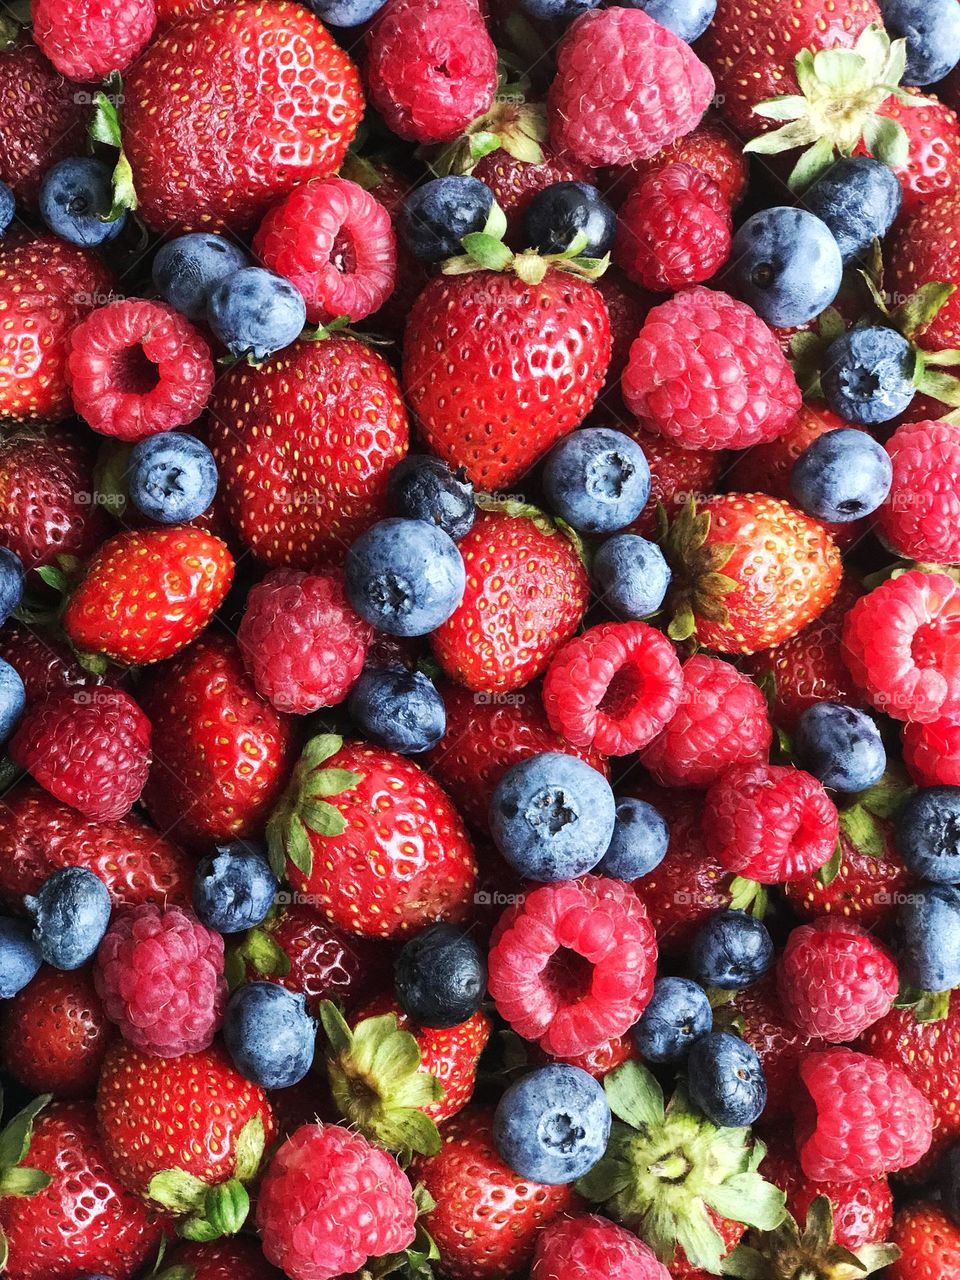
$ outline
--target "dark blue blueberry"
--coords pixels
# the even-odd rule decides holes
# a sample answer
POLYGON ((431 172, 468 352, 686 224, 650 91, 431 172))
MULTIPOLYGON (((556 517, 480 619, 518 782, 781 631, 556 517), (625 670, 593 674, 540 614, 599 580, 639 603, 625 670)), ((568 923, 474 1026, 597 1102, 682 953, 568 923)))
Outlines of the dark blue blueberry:
POLYGON ((528 205, 524 217, 524 238, 527 246, 545 254, 561 254, 571 249, 576 241, 580 242, 578 255, 601 258, 612 248, 616 224, 616 213, 594 186, 581 182, 570 181, 551 184, 535 195, 528 205))
POLYGON ((754 1049, 737 1036, 724 1032, 710 1032, 697 1040, 690 1050, 687 1061, 688 1088, 692 1102, 718 1127, 744 1127, 753 1124, 763 1112, 767 1099, 767 1085, 759 1058, 754 1049))
POLYGON ((23 588, 24 572, 22 563, 17 555, 6 547, 0 546, 0 624, 6 621, 21 602, 23 588))
POLYGON ((672 31, 687 43, 692 43, 704 33, 714 17, 718 0, 624 0, 625 7, 637 8, 642 10, 663 27, 672 31))
POLYGON ((87 962, 95 953, 108 927, 111 911, 110 895, 102 880, 92 872, 82 867, 70 866, 56 871, 45 880, 35 896, 27 895, 23 901, 34 922, 33 935, 45 962, 60 970, 75 970, 87 962))
POLYGON ((85 247, 94 247, 116 238, 123 229, 127 218, 126 211, 113 221, 106 219, 113 205, 113 186, 111 169, 100 160, 89 157, 63 159, 47 171, 42 181, 39 194, 40 212, 47 226, 60 238, 72 244, 85 247))
POLYGON ((900 973, 902 981, 907 987, 924 992, 944 992, 960 986, 960 892, 952 885, 934 884, 915 887, 900 906, 898 920, 900 973))
POLYGON ((449 924, 436 923, 405 944, 395 963, 395 987, 398 1000, 408 1016, 421 1026, 439 1028, 458 1026, 469 1019, 480 1007, 486 989, 487 973, 485 954, 471 937, 449 924))
POLYGON ((405 201, 399 221, 400 235, 412 254, 422 261, 434 263, 463 253, 462 240, 464 236, 484 230, 494 202, 493 191, 478 179, 468 176, 451 176, 432 180, 413 190, 405 201))
POLYGON ((224 237, 211 233, 191 233, 171 239, 159 249, 154 259, 152 271, 153 282, 159 294, 180 313, 195 322, 206 318, 208 296, 213 288, 227 277, 250 265, 249 257, 243 249, 224 237))
POLYGON ((822 390, 829 407, 847 421, 869 426, 889 421, 907 409, 915 395, 914 377, 915 357, 908 341, 893 329, 881 325, 852 330, 836 339, 827 350, 821 375, 822 390))
POLYGON ((571 880, 593 869, 609 848, 616 822, 616 802, 606 777, 578 758, 554 751, 526 758, 510 768, 497 785, 490 805, 490 824, 494 840, 506 860, 526 878, 547 882, 571 880))
POLYGON ((231 934, 254 927, 262 922, 273 904, 277 889, 277 881, 262 851, 246 841, 236 840, 217 845, 213 852, 203 857, 197 866, 193 890, 194 911, 203 923, 223 934, 231 934))
POLYGON ((916 792, 901 808, 895 821, 895 844, 906 866, 916 876, 935 883, 960 884, 960 786, 936 786, 916 792))
POLYGON ((0 181, 0 236, 4 235, 11 225, 16 209, 16 203, 14 193, 6 183, 0 181))
POLYGON ((390 473, 388 481, 388 498, 394 515, 435 523, 455 541, 462 539, 471 529, 475 519, 474 488, 461 468, 455 473, 440 459, 427 455, 412 454, 400 461, 390 473))
POLYGON ((216 463, 208 447, 195 437, 184 433, 170 431, 152 435, 137 442, 128 457, 127 484, 130 500, 146 517, 161 523, 186 523, 208 509, 216 493, 219 478, 216 463))
POLYGON ((273 272, 257 267, 247 267, 229 275, 213 287, 208 296, 207 319, 212 331, 234 357, 249 357, 255 362, 265 361, 272 354, 290 345, 300 335, 306 320, 306 308, 303 296, 291 282, 273 272))
POLYGON ((840 251, 829 227, 811 213, 792 207, 778 207, 759 212, 748 219, 734 236, 729 274, 732 292, 751 306, 769 324, 781 327, 799 326, 816 317, 833 302, 839 289, 843 269, 840 251))
POLYGON ((753 916, 740 910, 727 910, 713 915, 697 932, 692 945, 690 963, 692 972, 701 983, 727 990, 741 990, 756 982, 767 972, 774 960, 774 945, 764 924, 753 916))
POLYGON ((866 432, 853 428, 840 428, 823 434, 813 441, 797 460, 791 471, 791 487, 800 509, 820 520, 845 524, 873 513, 886 499, 892 482, 892 462, 886 450, 866 432))
POLYGON ((13 666, 0 658, 0 741, 5 741, 15 729, 24 711, 26 699, 25 688, 21 677, 13 666))
POLYGON ((651 999, 639 1021, 631 1030, 634 1041, 643 1058, 656 1063, 670 1063, 682 1061, 696 1040, 711 1031, 713 1023, 712 1009, 706 993, 697 983, 685 978, 669 976, 656 981, 651 999))
POLYGON ((877 783, 883 775, 886 765, 886 753, 878 728, 869 715, 857 708, 821 701, 809 707, 800 716, 793 741, 794 752, 798 763, 827 787, 846 793, 859 792, 877 783))
POLYGON ((661 863, 666 854, 669 838, 669 830, 663 816, 650 804, 634 797, 623 797, 616 801, 616 819, 611 843, 597 869, 598 874, 625 881, 633 881, 647 875, 661 863))
POLYGON ((520 6, 530 17, 546 21, 564 21, 571 20, 583 13, 599 6, 601 0, 520 0, 520 6))
POLYGON ((231 996, 224 1015, 223 1032, 224 1042, 237 1070, 247 1079, 266 1089, 286 1088, 295 1085, 305 1077, 314 1060, 316 1025, 307 1012, 304 994, 291 992, 275 983, 257 982, 240 986, 231 996))
POLYGON ((26 986, 36 974, 42 962, 41 952, 31 933, 31 926, 29 921, 0 916, 0 999, 10 999, 26 986))
POLYGON ((889 231, 900 210, 902 202, 902 188, 897 177, 886 164, 867 156, 855 156, 840 158, 803 196, 803 206, 827 225, 837 242, 845 265, 863 256, 875 239, 882 239, 889 231))
POLYGON ((495 1112, 493 1130, 494 1143, 503 1160, 521 1177, 547 1185, 566 1185, 583 1176, 599 1162, 605 1152, 611 1129, 611 1113, 603 1088, 590 1074, 575 1066, 553 1064, 538 1069, 511 1085, 502 1096, 495 1112))
POLYGON ((320 19, 328 25, 344 28, 357 27, 370 20, 383 6, 386 0, 307 0, 307 4, 320 19))
POLYGON ((440 741, 446 729, 446 714, 443 699, 430 679, 423 673, 396 667, 366 669, 354 685, 349 696, 348 711, 364 735, 379 742, 389 750, 402 754, 416 754, 429 750, 440 741))
POLYGON ((440 527, 422 520, 389 518, 374 525, 358 538, 349 549, 346 561, 346 587, 352 604, 357 613, 379 630, 401 636, 427 635, 441 625, 457 608, 465 589, 465 570, 461 555, 452 539, 440 527))
POLYGON ((960 1143, 955 1143, 950 1148, 941 1163, 940 1181, 943 1206, 948 1216, 955 1225, 960 1226, 960 1143))
POLYGON ((879 0, 879 7, 890 39, 905 38, 907 42, 907 54, 904 83, 913 86, 928 86, 944 78, 960 60, 960 10, 955 0, 879 0))
POLYGON ((611 532, 630 524, 645 507, 650 492, 650 470, 642 448, 626 434, 607 428, 597 427, 575 431, 559 442, 549 453, 544 466, 543 485, 547 500, 553 511, 577 530, 589 533, 611 532))
POLYGON ((656 612, 663 603, 671 578, 671 571, 658 545, 638 535, 626 533, 609 538, 597 550, 591 566, 591 574, 595 589, 605 606, 620 619, 642 619, 656 612))

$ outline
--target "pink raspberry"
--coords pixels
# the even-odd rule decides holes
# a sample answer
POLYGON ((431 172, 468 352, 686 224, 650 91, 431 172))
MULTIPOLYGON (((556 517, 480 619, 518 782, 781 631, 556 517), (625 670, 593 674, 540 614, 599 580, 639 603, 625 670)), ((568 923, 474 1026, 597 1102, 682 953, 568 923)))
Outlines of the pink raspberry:
POLYGON ((113 71, 125 71, 148 44, 157 23, 155 0, 33 0, 31 10, 34 39, 49 60, 64 77, 81 83, 98 81, 113 71))
POLYGON ((389 213, 375 198, 354 182, 333 177, 298 187, 266 215, 254 239, 253 248, 268 268, 290 279, 307 301, 307 318, 316 325, 344 315, 355 323, 379 309, 392 293, 397 277, 396 242, 389 213))
POLYGON ((94 821, 116 821, 128 813, 143 790, 150 768, 150 722, 135 701, 121 690, 101 688, 59 690, 27 709, 9 746, 10 760, 31 774, 46 791, 94 821))
POLYGON ((782 883, 812 873, 830 859, 840 833, 837 809, 818 780, 800 769, 764 764, 743 764, 730 767, 707 791, 703 820, 704 841, 708 851, 727 871, 768 884, 782 883))
POLYGON ((537 1041, 544 1051, 556 1057, 579 1057, 632 1028, 651 998, 658 951, 654 931, 641 900, 629 884, 588 874, 576 881, 547 885, 531 892, 519 906, 508 908, 497 927, 489 957, 489 989, 502 1016, 525 1039, 537 1041))
POLYGON ((570 25, 560 45, 557 57, 557 73, 547 97, 551 146, 560 153, 568 153, 588 166, 616 165, 650 157, 696 127, 715 93, 713 76, 684 42, 639 9, 617 8, 585 12, 570 25))
POLYGON ((356 615, 347 600, 341 578, 281 568, 270 573, 249 592, 246 609, 237 634, 244 662, 259 693, 281 711, 303 714, 341 702, 361 673, 374 629, 356 615))
POLYGON ((831 1181, 846 1182, 867 1180, 914 1165, 930 1147, 934 1120, 933 1107, 900 1069, 881 1060, 843 1047, 808 1054, 800 1063, 799 1076, 803 1086, 796 1104, 796 1139, 802 1169, 807 1178, 820 1182, 831 1181))
POLYGON ((886 448, 894 466, 890 494, 875 515, 877 532, 890 549, 904 558, 941 564, 960 562, 960 427, 939 421, 925 421, 901 425, 887 442, 886 448))
POLYGON ((645 429, 672 439, 687 449, 741 449, 773 440, 785 431, 801 405, 801 394, 793 373, 773 333, 748 305, 717 291, 697 286, 652 309, 632 347, 622 381, 623 400, 632 413, 644 420, 645 429))
POLYGON ((389 0, 373 22, 367 36, 366 84, 368 95, 392 132, 408 141, 435 143, 454 139, 490 107, 497 85, 497 51, 475 0, 389 0))
POLYGON ((942 719, 923 724, 909 722, 903 725, 902 736, 903 758, 911 778, 918 786, 927 787, 942 785, 960 786, 960 722, 946 719, 942 719))
POLYGON ((257 1224, 266 1258, 293 1280, 327 1280, 359 1271, 369 1259, 404 1251, 414 1241, 416 1212, 411 1185, 394 1158, 359 1135, 337 1125, 316 1123, 301 1126, 283 1143, 269 1165, 260 1186, 257 1207, 257 1224))
POLYGON ((671 292, 710 279, 730 257, 732 241, 731 210, 718 186, 705 174, 686 163, 673 163, 651 173, 636 184, 619 210, 613 258, 636 284, 655 292, 671 292))
POLYGON ((679 708, 664 730, 641 753, 641 763, 660 785, 675 787, 709 787, 731 764, 748 764, 766 761, 772 739, 772 729, 768 718, 766 700, 758 686, 729 663, 703 654, 696 654, 682 666, 683 685, 679 708))
POLYGON ((674 715, 679 704, 682 685, 681 668, 672 643, 658 630, 642 622, 600 624, 562 646, 551 662, 543 684, 543 703, 551 727, 575 747, 592 748, 609 755, 624 755, 640 749, 659 733, 674 715))
POLYGON ((602 1276, 620 1280, 670 1280, 670 1273, 647 1245, 641 1242, 635 1234, 604 1218, 594 1215, 581 1215, 555 1219, 539 1232, 529 1280, 599 1280, 602 1276))
POLYGON ((190 424, 201 414, 213 387, 214 368, 208 344, 191 323, 166 304, 133 298, 115 301, 91 313, 70 335, 67 377, 75 410, 95 431, 129 441, 190 424))
POLYGON ((791 932, 777 966, 777 983, 782 1006, 796 1026, 806 1035, 834 1043, 852 1041, 889 1011, 898 992, 898 969, 890 953, 863 928, 840 917, 831 916, 797 927, 791 932))
POLYGON ((164 908, 154 903, 146 903, 115 918, 99 947, 94 967, 94 983, 107 1015, 119 1028, 124 1039, 142 1052, 169 1059, 209 1048, 221 1023, 227 992, 224 970, 223 936, 201 923, 191 911, 175 906, 164 908))
POLYGON ((912 570, 886 581, 858 600, 846 615, 843 630, 843 654, 852 676, 873 706, 896 719, 924 723, 943 718, 960 719, 960 586, 945 574, 912 570))

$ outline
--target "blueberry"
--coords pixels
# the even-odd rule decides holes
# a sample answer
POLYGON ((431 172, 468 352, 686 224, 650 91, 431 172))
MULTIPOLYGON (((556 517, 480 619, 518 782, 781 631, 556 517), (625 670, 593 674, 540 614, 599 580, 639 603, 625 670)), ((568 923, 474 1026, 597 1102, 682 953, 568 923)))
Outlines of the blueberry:
POLYGON ((13 666, 0 658, 0 741, 5 741, 15 729, 24 711, 26 699, 25 689, 22 678, 13 666))
POLYGON ((70 866, 56 871, 43 882, 35 896, 27 895, 24 899, 25 907, 34 920, 33 936, 45 962, 60 970, 75 970, 87 962, 95 953, 108 927, 111 911, 110 895, 102 880, 92 872, 82 867, 70 866))
POLYGON ((22 562, 14 552, 5 547, 0 546, 0 624, 6 621, 21 602, 23 589, 24 573, 22 562))
POLYGON ((649 803, 633 797, 624 797, 616 801, 616 818, 612 840, 597 870, 598 874, 625 881, 632 881, 647 875, 661 863, 667 851, 669 830, 663 816, 649 803))
POLYGON ((605 606, 620 619, 643 619, 654 613, 661 607, 671 580, 671 572, 663 553, 656 544, 638 535, 623 533, 607 539, 596 552, 591 567, 593 583, 605 606))
POLYGON ((402 754, 417 754, 431 749, 440 741, 446 729, 446 713, 443 699, 430 679, 422 673, 397 667, 366 668, 353 687, 348 700, 348 712, 365 736, 376 740, 389 750, 402 754))
POLYGON ((254 845, 241 839, 217 844, 213 852, 203 857, 197 866, 193 890, 193 904, 196 914, 205 925, 223 934, 231 934, 254 927, 262 922, 273 904, 277 889, 277 881, 262 852, 254 845))
POLYGON ((816 317, 833 302, 840 287, 843 266, 838 245, 827 225, 812 214, 792 207, 778 207, 759 212, 748 219, 734 236, 729 275, 732 292, 751 306, 769 324, 781 327, 799 326, 816 317))
POLYGON ((656 981, 651 999, 639 1021, 631 1030, 634 1041, 643 1058, 656 1063, 670 1063, 683 1061, 695 1041, 711 1031, 713 1023, 712 1009, 705 991, 696 983, 686 978, 667 976, 656 981))
POLYGON ((724 1032, 710 1032, 697 1040, 692 1047, 687 1060, 688 1085, 691 1101, 718 1127, 742 1127, 752 1125, 763 1112, 767 1098, 767 1085, 759 1058, 754 1049, 737 1036, 724 1032))
POLYGON ((565 437, 548 454, 544 468, 543 485, 547 500, 554 512, 576 529, 588 533, 610 532, 628 525, 640 514, 646 504, 650 489, 650 471, 642 448, 626 434, 607 428, 598 427, 578 430, 565 437))
POLYGON ((886 753, 878 728, 869 715, 857 708, 821 701, 809 707, 801 714, 796 728, 793 744, 796 760, 827 787, 846 793, 862 791, 878 782, 886 768, 886 753))
POLYGON ((572 248, 575 240, 584 239, 578 250, 578 255, 598 258, 603 257, 612 247, 616 225, 616 213, 594 186, 583 182, 570 181, 551 184, 537 193, 529 203, 524 216, 525 241, 527 245, 543 254, 562 254, 572 248))
POLYGON ((791 474, 791 487, 800 509, 819 519, 835 523, 851 522, 871 514, 886 500, 892 481, 892 462, 886 450, 866 432, 853 428, 842 428, 826 432, 813 441, 795 462, 791 474))
POLYGON ((207 303, 207 319, 212 331, 234 357, 249 357, 255 362, 265 361, 272 354, 291 344, 300 335, 306 320, 306 308, 303 296, 291 282, 274 273, 258 267, 246 267, 224 278, 211 289, 207 303))
POLYGON ((125 227, 127 212, 112 220, 107 219, 113 205, 113 183, 111 169, 100 160, 88 157, 63 159, 47 171, 42 181, 39 195, 40 211, 45 223, 60 238, 72 244, 85 247, 95 247, 116 238, 125 227))
POLYGON ((903 82, 912 86, 928 86, 944 78, 960 60, 960 10, 955 0, 879 0, 879 6, 886 29, 892 39, 905 38, 907 42, 907 55, 903 82))
POLYGON ((388 498, 394 515, 435 523, 455 541, 462 539, 472 528, 475 516, 474 488, 461 468, 455 473, 440 459, 426 455, 412 454, 400 461, 391 471, 388 480, 388 498))
POLYGON ((316 1025, 306 1010, 304 994, 291 992, 275 983, 257 982, 240 986, 231 996, 224 1015, 223 1034, 225 1045, 238 1071, 247 1079, 264 1088, 274 1089, 292 1087, 304 1078, 312 1065, 315 1051, 316 1025))
POLYGON ((206 318, 208 298, 213 288, 227 277, 251 265, 247 253, 225 237, 211 233, 192 233, 176 237, 163 245, 155 255, 152 271, 153 284, 162 298, 191 321, 200 321, 206 318))
POLYGON ((395 985, 397 997, 406 1014, 422 1027, 443 1028, 457 1026, 468 1020, 480 1007, 486 989, 487 973, 485 954, 473 939, 448 923, 436 923, 405 944, 395 963, 395 985))
POLYGON ((727 910, 713 915, 696 933, 691 950, 690 964, 695 977, 703 984, 727 990, 741 990, 756 982, 767 972, 774 960, 774 947, 768 931, 761 921, 741 910, 727 910))
POLYGON ((42 962, 40 949, 31 935, 31 927, 28 921, 0 916, 0 999, 10 999, 26 986, 36 974, 42 962))
POLYGON ((368 623, 389 634, 409 637, 428 634, 441 625, 457 608, 465 589, 465 569, 460 553, 449 535, 435 525, 422 520, 389 518, 375 524, 357 539, 349 549, 346 561, 346 587, 353 607, 368 623))
POLYGON ((603 1088, 591 1075, 577 1067, 556 1063, 537 1069, 510 1086, 503 1095, 495 1112, 493 1128, 494 1144, 503 1159, 520 1177, 548 1185, 566 1185, 583 1176, 599 1162, 605 1152, 611 1129, 611 1113, 603 1088))
POLYGON ((906 866, 916 876, 935 883, 960 884, 960 786, 937 786, 916 792, 900 809, 895 822, 895 844, 906 866))
POLYGON ((127 487, 131 502, 144 516, 161 523, 186 523, 208 509, 217 492, 218 476, 216 463, 208 447, 193 436, 179 432, 169 431, 146 437, 134 445, 129 456, 127 474, 127 487))
POLYGON ((532 18, 547 21, 564 21, 571 20, 585 12, 598 7, 600 0, 520 0, 520 7, 532 18))
POLYGON ((467 176, 451 176, 432 180, 414 189, 406 199, 399 220, 399 233, 411 253, 421 261, 434 263, 463 253, 462 238, 469 234, 483 231, 494 203, 493 191, 478 179, 467 176))
POLYGON ((377 14, 384 4, 386 0, 307 0, 307 5, 325 24, 343 28, 347 28, 359 26, 368 21, 377 14))
POLYGON ((866 155, 840 158, 803 196, 803 206, 827 225, 836 240, 845 265, 860 258, 869 248, 875 239, 882 239, 889 231, 900 210, 902 202, 902 188, 897 177, 887 165, 866 155))
POLYGON ((546 752, 521 760, 506 772, 495 789, 489 812, 492 835, 504 858, 526 878, 549 882, 573 879, 593 869, 608 850, 616 823, 616 805, 612 790, 603 775, 578 758, 556 752, 546 752))
POLYGON ((960 985, 960 891, 952 885, 935 884, 915 888, 900 907, 898 920, 900 973, 902 981, 907 987, 926 992, 946 992, 960 985))
POLYGON ((4 235, 12 223, 16 208, 16 203, 14 193, 6 183, 0 181, 0 236, 4 235))
POLYGON ((852 330, 836 339, 827 350, 821 377, 822 390, 829 407, 846 421, 869 426, 889 421, 907 409, 914 397, 915 356, 908 341, 893 329, 881 326, 870 326, 852 330))
POLYGON ((641 9, 662 26, 672 31, 688 44, 698 39, 706 30, 715 16, 717 0, 625 0, 625 7, 641 9))
POLYGON ((955 1143, 948 1151, 942 1161, 940 1178, 943 1206, 948 1216, 955 1225, 960 1226, 960 1143, 955 1143))

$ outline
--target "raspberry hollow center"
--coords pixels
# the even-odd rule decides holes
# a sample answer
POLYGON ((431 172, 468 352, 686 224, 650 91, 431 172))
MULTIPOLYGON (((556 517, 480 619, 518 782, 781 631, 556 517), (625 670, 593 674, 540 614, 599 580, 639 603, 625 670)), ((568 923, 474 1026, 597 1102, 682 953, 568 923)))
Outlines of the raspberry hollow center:
POLYGON ((160 384, 159 367, 148 357, 140 344, 120 349, 113 358, 113 373, 112 382, 114 390, 127 394, 146 396, 160 384))
POLYGON ((560 947, 551 957, 543 973, 543 985, 559 998, 564 1005, 568 1006, 586 998, 591 992, 594 967, 582 954, 565 947, 560 947))

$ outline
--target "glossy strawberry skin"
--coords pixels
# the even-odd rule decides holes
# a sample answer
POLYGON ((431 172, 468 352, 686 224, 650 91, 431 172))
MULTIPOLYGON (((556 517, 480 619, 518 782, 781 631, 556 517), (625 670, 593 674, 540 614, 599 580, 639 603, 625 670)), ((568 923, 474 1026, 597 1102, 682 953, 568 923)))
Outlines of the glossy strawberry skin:
POLYGON ((941 1206, 929 1201, 919 1201, 900 1210, 895 1219, 892 1240, 901 1249, 901 1257, 888 1269, 889 1280, 941 1280, 960 1273, 960 1230, 946 1215, 941 1206))
POLYGON ((184 1243, 176 1245, 164 1256, 164 1267, 190 1267, 194 1270, 190 1280, 282 1280, 282 1273, 268 1263, 262 1253, 258 1239, 242 1236, 206 1243, 184 1243))
POLYGON ((35 212, 41 178, 48 169, 61 160, 82 153, 90 92, 65 80, 30 39, 24 37, 0 51, 0 179, 11 187, 20 207, 28 212, 35 212))
POLYGON ((94 686, 101 684, 104 678, 88 671, 79 662, 73 649, 60 633, 52 629, 26 625, 10 618, 0 629, 0 657, 14 667, 24 682, 27 704, 43 699, 46 695, 66 689, 94 686))
POLYGON ((737 994, 731 1006, 721 1011, 717 1021, 721 1028, 732 1019, 733 1027, 756 1052, 761 1062, 768 1085, 768 1099, 763 1115, 764 1122, 778 1123, 790 1116, 798 1085, 798 1066, 805 1053, 827 1047, 821 1040, 809 1037, 796 1028, 785 1013, 779 998, 774 977, 770 974, 760 982, 737 994))

